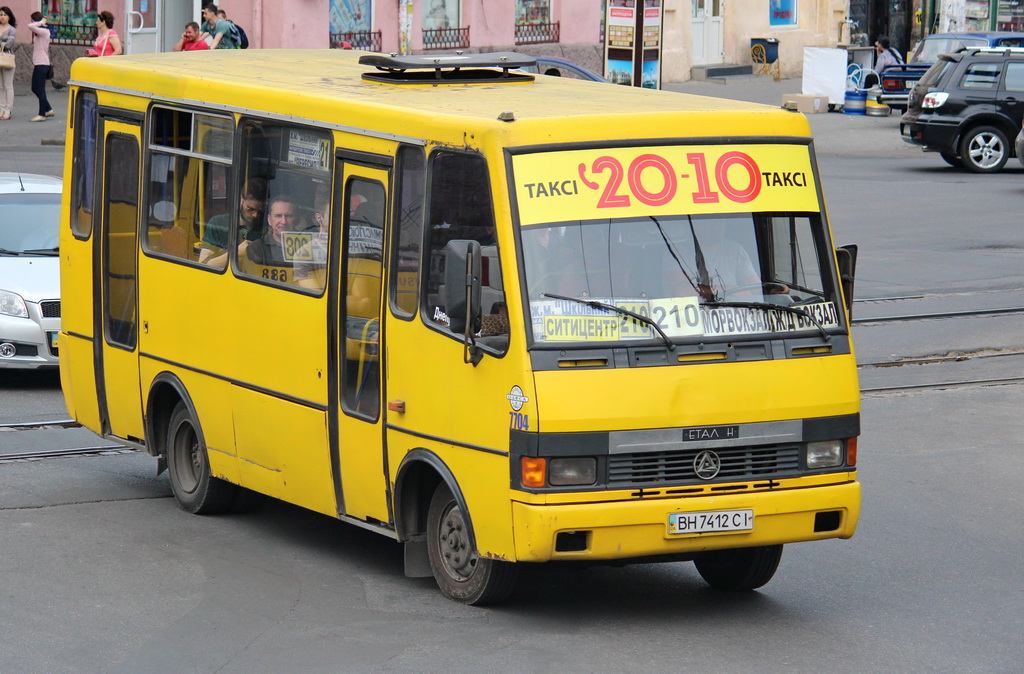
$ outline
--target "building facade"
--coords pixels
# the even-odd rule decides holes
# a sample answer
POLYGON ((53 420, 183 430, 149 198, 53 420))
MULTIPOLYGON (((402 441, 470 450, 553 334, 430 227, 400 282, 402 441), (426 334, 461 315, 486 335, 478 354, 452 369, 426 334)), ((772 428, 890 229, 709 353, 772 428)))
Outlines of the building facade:
MULTIPOLYGON (((605 16, 612 7, 657 8, 661 17, 661 81, 689 81, 695 67, 714 64, 750 64, 751 39, 775 38, 783 77, 801 75, 804 47, 873 42, 878 35, 888 34, 897 48, 908 52, 922 35, 953 30, 1018 30, 1024 27, 1023 0, 291 0, 224 0, 217 5, 247 33, 252 48, 323 48, 345 46, 376 51, 407 53, 514 50, 529 53, 561 56, 595 72, 604 72, 605 16)), ((97 12, 112 11, 127 53, 166 51, 178 40, 186 22, 199 19, 203 0, 5 0, 23 26, 33 11, 41 10, 48 16, 54 38, 51 49, 59 80, 94 37, 97 12)), ((18 80, 30 77, 30 32, 19 29, 18 80)))

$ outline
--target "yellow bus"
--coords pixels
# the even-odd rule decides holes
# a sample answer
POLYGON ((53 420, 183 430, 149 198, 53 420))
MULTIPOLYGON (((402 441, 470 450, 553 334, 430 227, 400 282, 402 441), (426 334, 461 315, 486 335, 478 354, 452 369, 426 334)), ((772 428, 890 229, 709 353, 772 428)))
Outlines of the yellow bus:
POLYGON ((260 493, 372 530, 403 544, 407 576, 434 577, 445 596, 479 605, 508 597, 521 564, 555 560, 692 561, 707 583, 728 590, 752 590, 771 580, 786 543, 853 536, 860 511, 856 468, 859 392, 849 321, 856 248, 834 248, 806 117, 765 106, 527 74, 531 59, 517 54, 393 56, 345 51, 225 51, 82 59, 73 64, 61 247, 64 308, 60 341, 62 383, 69 412, 87 428, 142 448, 156 458, 183 510, 198 514, 230 511, 260 493))

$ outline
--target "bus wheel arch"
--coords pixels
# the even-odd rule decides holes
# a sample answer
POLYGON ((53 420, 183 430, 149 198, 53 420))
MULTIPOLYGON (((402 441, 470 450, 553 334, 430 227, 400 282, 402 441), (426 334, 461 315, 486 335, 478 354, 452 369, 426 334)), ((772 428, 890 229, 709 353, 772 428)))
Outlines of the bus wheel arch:
POLYGON ((474 605, 495 603, 506 598, 513 588, 517 567, 510 563, 479 557, 470 512, 453 474, 440 458, 431 451, 420 448, 407 454, 399 468, 394 491, 397 535, 405 544, 406 575, 413 577, 433 576, 443 594, 459 602, 474 605))
POLYGON ((146 445, 150 454, 159 458, 158 475, 166 469, 166 451, 167 429, 176 406, 180 402, 186 406, 195 419, 199 417, 184 385, 177 376, 169 372, 162 372, 155 377, 150 388, 146 408, 145 421, 146 445))
POLYGON ((457 491, 457 485, 454 476, 441 459, 435 453, 423 448, 415 448, 405 455, 399 467, 394 488, 394 508, 396 520, 396 532, 399 540, 406 541, 426 533, 426 513, 432 495, 438 484, 444 481, 457 491))

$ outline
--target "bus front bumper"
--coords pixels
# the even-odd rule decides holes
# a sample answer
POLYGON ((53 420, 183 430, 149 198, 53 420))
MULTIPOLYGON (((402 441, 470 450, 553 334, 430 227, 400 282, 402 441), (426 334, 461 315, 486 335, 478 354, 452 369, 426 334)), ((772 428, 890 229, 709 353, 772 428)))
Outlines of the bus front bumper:
POLYGON ((741 494, 669 499, 640 499, 629 501, 542 505, 513 502, 516 561, 527 561, 620 559, 664 555, 684 555, 718 549, 758 546, 853 536, 858 521, 860 505, 860 485, 850 473, 851 481, 832 485, 741 494), (670 534, 669 513, 721 513, 753 509, 753 528, 747 531, 692 534, 670 534))

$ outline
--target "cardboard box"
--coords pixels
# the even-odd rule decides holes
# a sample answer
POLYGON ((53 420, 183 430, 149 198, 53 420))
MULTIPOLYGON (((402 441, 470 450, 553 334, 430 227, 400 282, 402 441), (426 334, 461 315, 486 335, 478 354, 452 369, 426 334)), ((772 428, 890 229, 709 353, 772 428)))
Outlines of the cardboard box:
POLYGON ((823 95, 795 94, 784 94, 782 97, 782 107, 791 110, 793 110, 807 114, 820 113, 824 113, 829 111, 828 97, 823 95))

